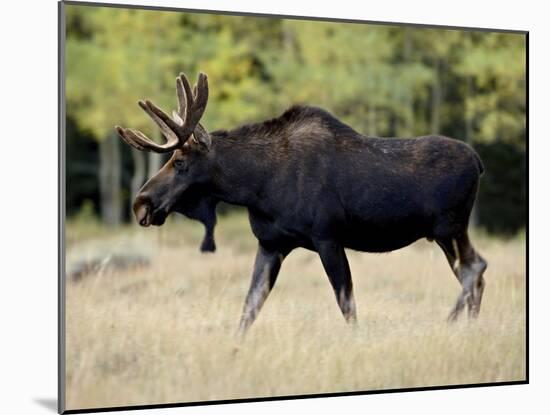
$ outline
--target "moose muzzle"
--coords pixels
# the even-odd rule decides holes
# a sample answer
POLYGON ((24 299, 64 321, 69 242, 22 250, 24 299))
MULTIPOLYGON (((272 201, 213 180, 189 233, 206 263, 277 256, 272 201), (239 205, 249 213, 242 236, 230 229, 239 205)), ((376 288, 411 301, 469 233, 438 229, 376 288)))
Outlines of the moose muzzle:
POLYGON ((145 195, 138 195, 135 200, 133 205, 133 209, 137 222, 142 226, 147 227, 153 225, 160 226, 164 223, 169 212, 162 207, 156 208, 149 197, 145 195))
POLYGON ((134 202, 133 207, 134 214, 138 223, 142 226, 146 227, 151 225, 152 221, 152 214, 153 209, 151 203, 146 198, 142 196, 137 196, 134 202))

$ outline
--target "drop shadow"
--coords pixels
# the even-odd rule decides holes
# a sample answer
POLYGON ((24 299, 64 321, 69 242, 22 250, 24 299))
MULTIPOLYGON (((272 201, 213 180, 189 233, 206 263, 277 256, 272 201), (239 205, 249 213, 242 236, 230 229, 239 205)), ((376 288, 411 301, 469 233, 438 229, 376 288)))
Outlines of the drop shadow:
POLYGON ((38 404, 47 409, 53 412, 57 413, 58 408, 57 405, 57 399, 53 398, 35 398, 34 401, 38 404))

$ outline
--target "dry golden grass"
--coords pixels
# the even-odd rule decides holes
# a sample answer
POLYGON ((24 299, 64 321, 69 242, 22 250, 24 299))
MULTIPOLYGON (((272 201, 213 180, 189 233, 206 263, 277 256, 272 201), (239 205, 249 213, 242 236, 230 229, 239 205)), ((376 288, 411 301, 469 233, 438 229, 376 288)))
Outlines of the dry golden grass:
POLYGON ((423 241, 391 254, 369 254, 347 251, 353 275, 359 325, 353 329, 345 324, 317 255, 304 250, 295 250, 284 263, 277 284, 249 334, 236 354, 234 336, 249 282, 256 244, 243 214, 221 219, 217 232, 218 251, 214 254, 200 254, 198 249, 203 227, 187 220, 172 222, 159 229, 139 229, 135 225, 115 232, 69 224, 67 232, 69 262, 94 252, 149 252, 152 261, 149 267, 114 273, 105 272, 67 283, 67 409, 227 399, 519 380, 525 379, 525 241, 521 238, 505 241, 478 235, 471 238, 490 264, 486 274, 487 285, 479 319, 472 323, 463 319, 453 326, 444 321, 461 290, 437 245, 423 241))

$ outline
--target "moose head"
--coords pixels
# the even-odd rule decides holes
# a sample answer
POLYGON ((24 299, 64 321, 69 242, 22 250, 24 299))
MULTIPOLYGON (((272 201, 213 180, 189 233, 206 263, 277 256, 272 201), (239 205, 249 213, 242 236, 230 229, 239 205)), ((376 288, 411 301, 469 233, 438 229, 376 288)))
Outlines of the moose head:
POLYGON ((174 152, 171 157, 155 176, 145 183, 136 197, 133 206, 134 213, 139 224, 143 226, 162 225, 169 214, 174 211, 179 211, 179 205, 185 202, 186 197, 197 198, 196 191, 190 190, 192 186, 196 187, 205 182, 210 175, 211 166, 208 155, 212 142, 210 135, 199 122, 205 111, 208 99, 208 85, 207 76, 203 73, 199 74, 197 82, 192 90, 187 77, 182 73, 176 78, 176 86, 178 101, 178 110, 173 112, 172 118, 148 100, 139 101, 139 105, 157 124, 166 140, 165 144, 158 144, 137 130, 116 126, 115 129, 125 142, 138 150, 160 153, 174 152))

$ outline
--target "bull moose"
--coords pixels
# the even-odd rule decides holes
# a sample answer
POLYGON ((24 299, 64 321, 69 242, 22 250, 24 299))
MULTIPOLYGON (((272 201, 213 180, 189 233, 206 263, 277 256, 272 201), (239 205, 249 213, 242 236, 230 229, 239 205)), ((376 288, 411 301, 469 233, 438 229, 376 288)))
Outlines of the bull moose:
POLYGON ((168 162, 141 189, 135 199, 133 208, 137 220, 142 226, 159 225, 191 194, 246 207, 252 230, 259 242, 252 277, 238 330, 243 335, 253 322, 275 283, 283 260, 293 250, 300 247, 317 252, 336 296, 337 302, 347 322, 356 322, 356 313, 351 274, 344 248, 367 252, 386 252, 402 248, 421 238, 436 242, 442 249, 462 289, 448 319, 454 322, 467 305, 469 317, 478 317, 485 284, 483 276, 487 263, 474 249, 468 235, 469 218, 484 168, 479 157, 473 149, 461 141, 436 135, 405 139, 368 137, 357 132, 323 109, 309 106, 293 106, 277 118, 232 129, 209 132, 199 122, 205 111, 208 99, 208 77, 201 72, 193 90, 184 74, 176 78, 176 86, 179 108, 171 117, 147 99, 138 104, 159 126, 167 142, 158 145, 139 131, 116 126, 117 133, 130 145, 140 150, 162 153, 173 152, 168 162))

